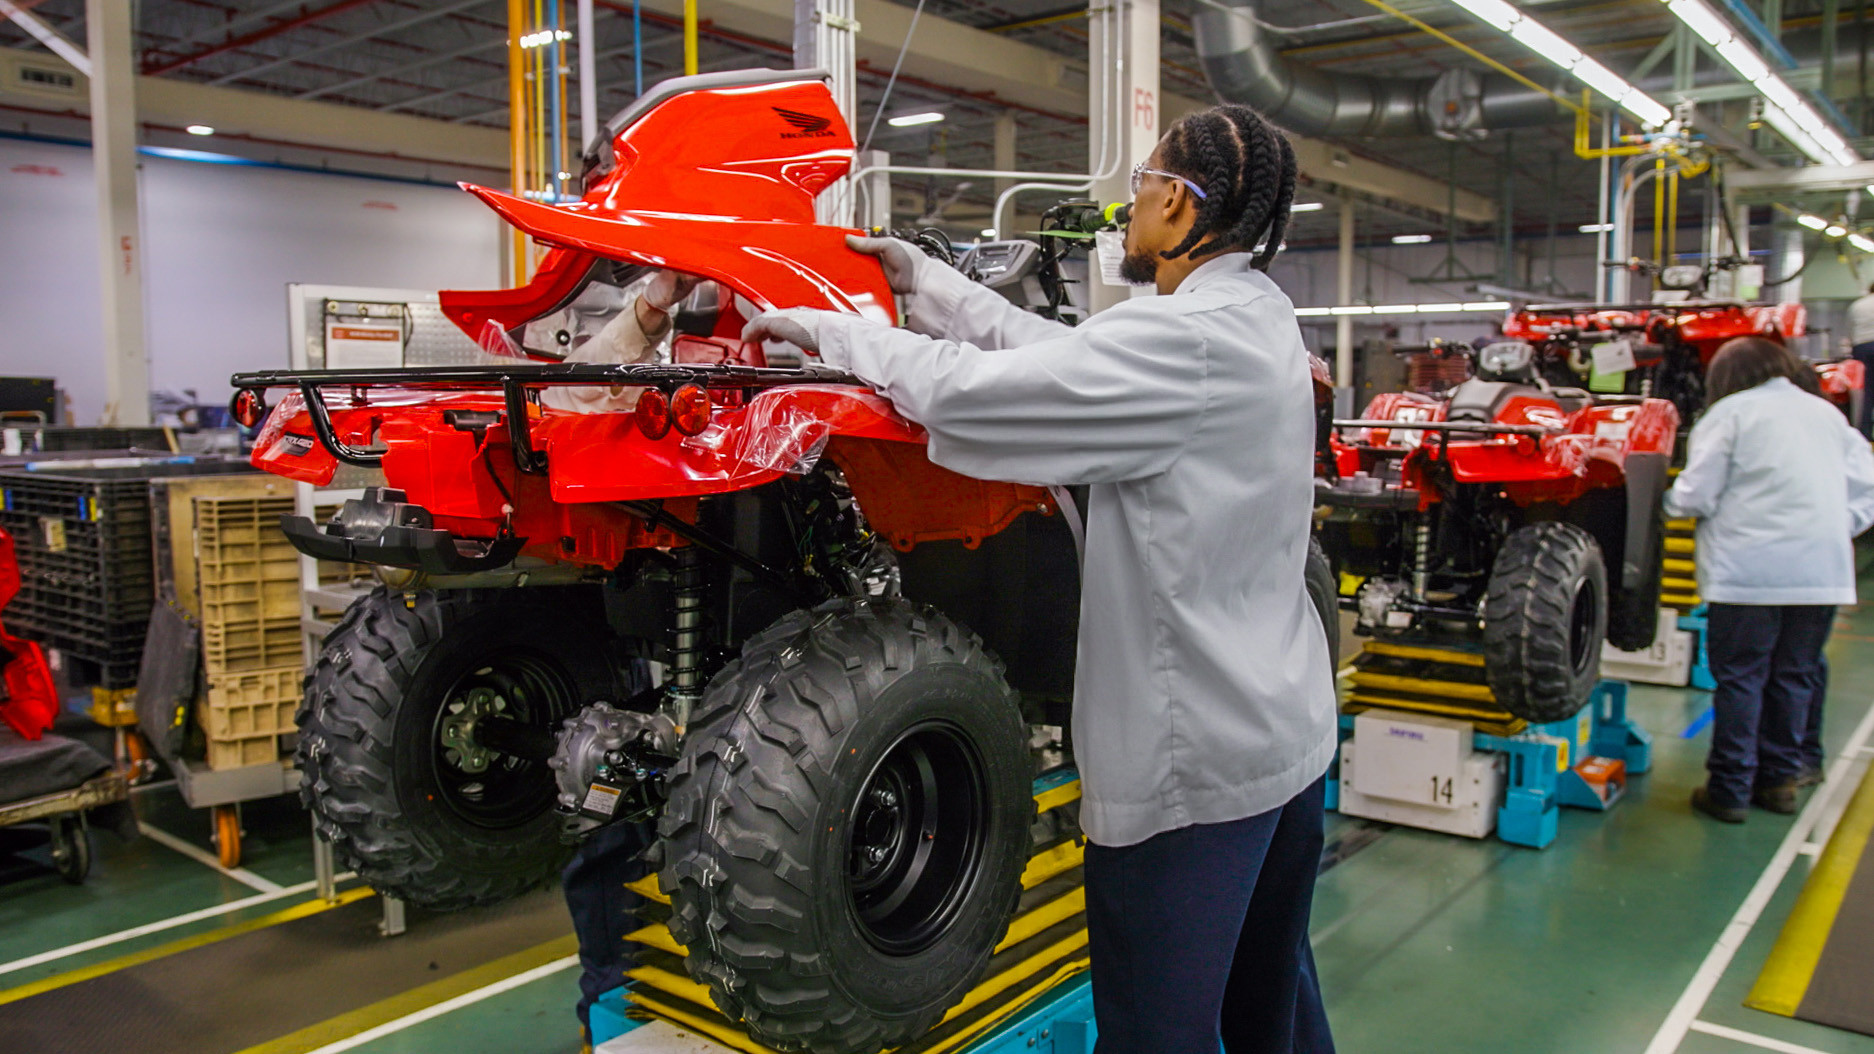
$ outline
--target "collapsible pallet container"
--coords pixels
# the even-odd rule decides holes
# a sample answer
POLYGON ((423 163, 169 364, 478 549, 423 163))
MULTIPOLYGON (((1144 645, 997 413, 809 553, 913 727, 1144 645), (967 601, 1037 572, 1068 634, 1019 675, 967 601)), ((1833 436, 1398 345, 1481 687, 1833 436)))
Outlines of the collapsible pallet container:
POLYGON ((111 458, 90 460, 44 462, 0 470, 0 523, 14 536, 22 579, 21 591, 7 610, 8 626, 26 637, 59 650, 82 682, 109 689, 134 686, 155 594, 148 481, 154 478, 248 472, 244 462, 212 458, 111 458))
POLYGON ((280 517, 293 511, 292 497, 227 497, 199 496, 195 498, 196 577, 200 594, 204 664, 209 675, 301 665, 299 556, 279 527, 280 517))
POLYGON ((255 671, 211 674, 205 697, 197 708, 197 719, 206 735, 208 768, 217 770, 275 761, 280 753, 279 737, 295 731, 294 715, 302 694, 303 666, 297 662, 291 665, 255 671))

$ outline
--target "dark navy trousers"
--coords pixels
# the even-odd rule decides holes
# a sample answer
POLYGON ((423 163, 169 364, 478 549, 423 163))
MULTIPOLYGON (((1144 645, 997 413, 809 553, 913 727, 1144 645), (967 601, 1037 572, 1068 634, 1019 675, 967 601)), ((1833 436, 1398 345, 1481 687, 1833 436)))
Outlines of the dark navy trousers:
POLYGON ((1791 783, 1804 763, 1803 748, 1812 706, 1818 706, 1827 681, 1821 655, 1835 617, 1833 605, 1750 605, 1711 603, 1708 609, 1708 656, 1715 683, 1712 743, 1708 760, 1708 794, 1721 807, 1746 807, 1754 789, 1791 783))
POLYGON ((649 866, 641 857, 655 835, 651 824, 620 823, 600 828, 584 841, 562 874, 562 888, 577 940, 581 965, 580 998, 574 1010, 589 1041, 588 1010, 600 995, 623 984, 626 953, 624 935, 640 927, 635 915, 643 900, 623 887, 649 874, 649 866))
POLYGON ((1096 1054, 1217 1054, 1220 1040, 1226 1054, 1327 1054, 1334 1050, 1319 991, 1308 931, 1313 891, 1323 845, 1325 776, 1281 808, 1234 822, 1184 827, 1126 847, 1087 846, 1085 868, 1092 990, 1098 1033, 1096 1054))

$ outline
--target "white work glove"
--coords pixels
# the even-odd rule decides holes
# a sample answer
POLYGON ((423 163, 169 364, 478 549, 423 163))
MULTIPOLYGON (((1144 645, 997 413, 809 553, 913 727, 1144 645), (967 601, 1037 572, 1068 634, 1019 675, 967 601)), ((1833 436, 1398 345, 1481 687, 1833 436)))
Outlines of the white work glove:
POLYGON ((658 270, 640 292, 640 299, 651 309, 666 315, 691 294, 701 281, 700 277, 669 270, 658 270))
POLYGON ((810 308, 789 308, 770 311, 758 315, 746 324, 741 336, 744 341, 782 341, 817 357, 820 350, 821 317, 828 312, 810 308))
POLYGON ((857 252, 878 258, 893 293, 902 296, 914 295, 922 283, 929 278, 930 268, 945 266, 910 243, 895 238, 848 235, 846 241, 848 247, 857 252))

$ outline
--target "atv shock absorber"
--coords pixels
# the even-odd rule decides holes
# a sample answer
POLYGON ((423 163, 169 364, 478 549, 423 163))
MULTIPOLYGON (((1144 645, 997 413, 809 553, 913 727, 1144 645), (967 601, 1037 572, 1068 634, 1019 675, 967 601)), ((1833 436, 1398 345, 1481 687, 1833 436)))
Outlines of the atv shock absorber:
POLYGON ((1414 601, 1421 603, 1425 602, 1429 582, 1431 550, 1431 526, 1426 520, 1422 519, 1415 527, 1414 536, 1414 552, 1411 596, 1414 601))
POLYGON ((673 614, 671 626, 672 667, 667 687, 667 702, 672 720, 679 730, 684 728, 701 694, 703 651, 703 610, 706 589, 700 552, 693 546, 685 546, 671 551, 675 567, 673 578, 673 614))

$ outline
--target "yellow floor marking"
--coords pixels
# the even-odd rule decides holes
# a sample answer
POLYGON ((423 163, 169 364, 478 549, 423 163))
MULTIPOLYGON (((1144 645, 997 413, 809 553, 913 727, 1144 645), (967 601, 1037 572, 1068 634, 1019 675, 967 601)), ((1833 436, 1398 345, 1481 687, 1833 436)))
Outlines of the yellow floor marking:
POLYGON ((1084 855, 1084 846, 1077 838, 1055 846, 1031 857, 1022 876, 1022 889, 1030 889, 1082 864, 1084 855))
POLYGON ((1006 936, 995 948, 993 952, 1000 952, 1037 935, 1072 916, 1083 913, 1085 909, 1085 887, 1076 887, 1062 895, 1044 903, 1012 920, 1006 936))
POLYGON ((365 886, 340 892, 333 903, 317 898, 268 915, 186 937, 158 946, 73 970, 0 992, 0 1006, 141 964, 283 923, 310 916, 374 895, 374 891, 365 886))
POLYGON ((939 1025, 952 1021, 1031 977, 1043 967, 1087 946, 1089 932, 1082 928, 978 984, 955 1006, 945 1013, 939 1025))
POLYGON ((1744 1005, 1784 1016, 1794 1016, 1806 993, 1847 890, 1874 830, 1874 770, 1868 771, 1804 887, 1744 1005))
POLYGON ((304 1054, 508 978, 577 952, 577 939, 570 934, 398 994, 369 1005, 314 1024, 287 1035, 243 1050, 237 1054, 304 1054))

